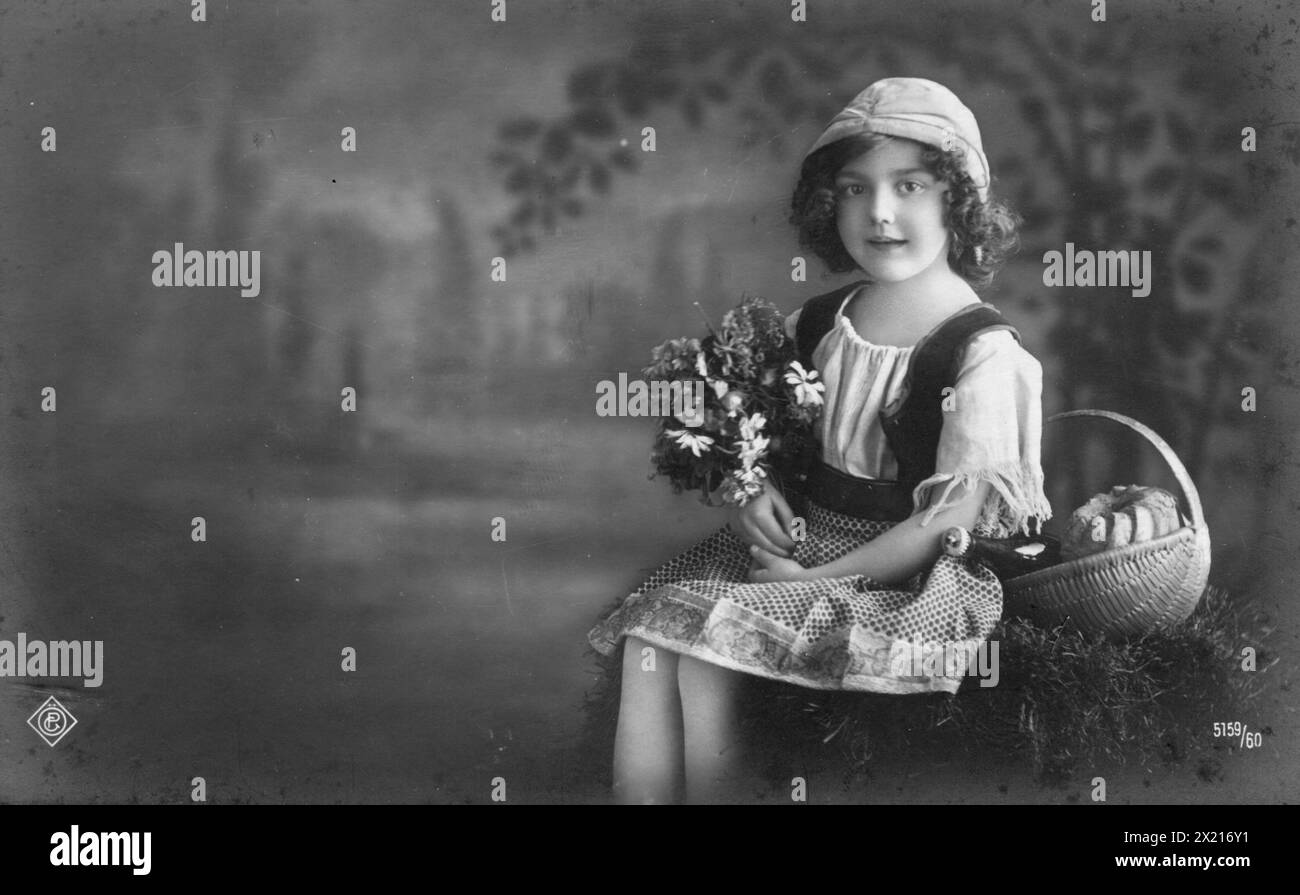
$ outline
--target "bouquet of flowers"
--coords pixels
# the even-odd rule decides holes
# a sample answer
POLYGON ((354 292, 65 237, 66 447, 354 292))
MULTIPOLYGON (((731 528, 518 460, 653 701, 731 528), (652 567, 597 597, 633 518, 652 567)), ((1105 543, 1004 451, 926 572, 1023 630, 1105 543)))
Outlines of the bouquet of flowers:
POLYGON ((783 316, 773 304, 751 296, 724 315, 720 328, 702 339, 686 338, 669 340, 653 350, 653 363, 642 371, 648 379, 680 383, 684 394, 687 382, 704 383, 702 406, 678 409, 674 416, 661 419, 651 456, 656 475, 668 476, 675 493, 699 488, 702 502, 713 507, 719 494, 724 504, 744 505, 762 492, 765 480, 780 470, 792 470, 807 462, 817 448, 812 427, 823 407, 824 386, 815 370, 806 370, 797 358, 796 344, 785 333, 783 316))

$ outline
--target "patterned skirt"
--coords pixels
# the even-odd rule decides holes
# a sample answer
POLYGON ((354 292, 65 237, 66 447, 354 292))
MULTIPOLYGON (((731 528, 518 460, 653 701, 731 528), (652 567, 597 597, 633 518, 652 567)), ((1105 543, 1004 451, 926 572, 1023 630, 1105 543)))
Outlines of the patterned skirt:
MULTIPOLYGON (((1002 615, 1002 589, 999 580, 984 567, 945 555, 902 587, 887 587, 862 575, 793 582, 749 583, 750 557, 747 545, 726 525, 660 567, 616 609, 587 634, 592 647, 607 657, 616 654, 624 637, 634 636, 653 646, 738 671, 819 690, 846 690, 894 693, 956 692, 965 674, 975 672, 975 656, 1002 615)), ((808 500, 803 507, 807 536, 796 545, 794 559, 807 568, 831 562, 893 527, 894 522, 868 520, 837 513, 808 500)))

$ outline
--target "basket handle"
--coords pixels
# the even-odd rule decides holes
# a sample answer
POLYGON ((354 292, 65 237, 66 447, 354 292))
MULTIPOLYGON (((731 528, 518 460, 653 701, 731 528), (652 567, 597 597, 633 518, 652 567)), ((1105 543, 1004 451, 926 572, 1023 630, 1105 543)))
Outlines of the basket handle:
POLYGON ((1191 510, 1193 526, 1198 530, 1204 528, 1205 523, 1198 491, 1184 465, 1168 444, 1156 433, 1144 424, 1134 419, 1112 411, 1092 409, 1080 409, 1057 413, 1046 419, 1047 423, 1066 418, 1084 416, 1093 416, 1111 419, 1124 425, 1144 436, 1160 453, 1172 471, 1182 490, 1191 510))

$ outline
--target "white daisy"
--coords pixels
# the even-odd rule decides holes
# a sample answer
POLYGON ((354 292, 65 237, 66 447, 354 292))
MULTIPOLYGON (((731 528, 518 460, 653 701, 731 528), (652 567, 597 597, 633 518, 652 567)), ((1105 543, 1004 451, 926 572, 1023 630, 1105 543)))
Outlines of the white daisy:
POLYGON ((790 361, 784 379, 786 383, 795 387, 795 395, 797 403, 801 406, 812 405, 822 406, 825 387, 823 383, 815 381, 819 375, 816 370, 806 371, 799 361, 790 361))
POLYGON ((751 415, 743 417, 739 426, 742 439, 749 441, 753 440, 757 437, 760 430, 765 426, 766 420, 762 413, 756 413, 751 415))
POLYGON ((664 433, 669 437, 675 439, 678 446, 690 450, 697 458, 701 456, 701 450, 707 451, 714 442, 713 437, 684 430, 671 429, 664 433))

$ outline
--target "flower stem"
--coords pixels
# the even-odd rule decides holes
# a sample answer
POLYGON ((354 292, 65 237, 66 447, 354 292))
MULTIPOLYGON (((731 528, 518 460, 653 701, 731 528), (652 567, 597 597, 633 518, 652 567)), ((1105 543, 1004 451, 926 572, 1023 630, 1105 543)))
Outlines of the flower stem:
POLYGON ((693 304, 699 311, 710 334, 716 339, 718 338, 717 334, 712 327, 708 317, 705 313, 702 307, 698 301, 693 302, 693 304))

